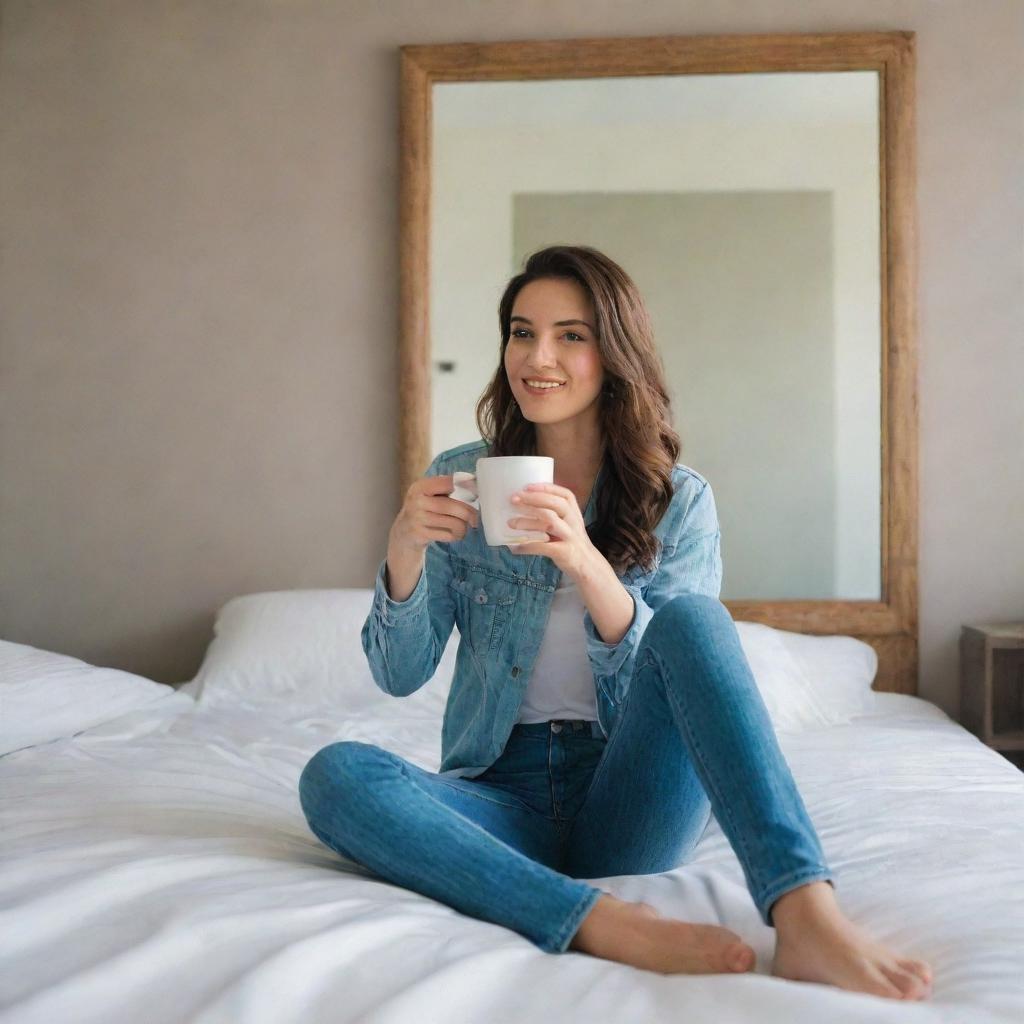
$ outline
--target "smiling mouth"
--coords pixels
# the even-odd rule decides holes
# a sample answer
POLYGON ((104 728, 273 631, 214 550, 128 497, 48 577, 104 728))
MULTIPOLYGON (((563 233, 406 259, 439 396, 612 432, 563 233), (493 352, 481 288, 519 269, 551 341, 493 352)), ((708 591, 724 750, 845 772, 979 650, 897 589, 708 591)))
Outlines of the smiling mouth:
POLYGON ((560 391, 565 386, 565 382, 548 382, 538 385, 532 385, 524 378, 523 384, 529 394, 540 395, 548 394, 560 391))

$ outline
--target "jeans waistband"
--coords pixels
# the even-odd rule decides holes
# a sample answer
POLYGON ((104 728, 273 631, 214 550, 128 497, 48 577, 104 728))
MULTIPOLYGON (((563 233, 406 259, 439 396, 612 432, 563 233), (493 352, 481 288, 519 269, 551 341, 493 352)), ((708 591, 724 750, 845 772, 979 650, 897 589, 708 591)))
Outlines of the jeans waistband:
POLYGON ((603 733, 597 721, 563 719, 537 723, 519 723, 514 726, 512 732, 524 735, 546 735, 550 733, 561 734, 582 735, 603 738, 603 733))

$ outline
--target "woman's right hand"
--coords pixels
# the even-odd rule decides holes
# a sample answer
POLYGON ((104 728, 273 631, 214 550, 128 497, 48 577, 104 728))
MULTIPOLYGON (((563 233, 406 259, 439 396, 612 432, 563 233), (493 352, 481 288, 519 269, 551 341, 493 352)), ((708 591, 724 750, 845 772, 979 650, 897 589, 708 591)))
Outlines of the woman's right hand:
POLYGON ((418 478, 407 490, 402 507, 391 528, 388 549, 407 554, 422 554, 432 541, 449 542, 462 540, 469 529, 479 527, 479 512, 470 505, 449 496, 454 488, 453 475, 418 478))

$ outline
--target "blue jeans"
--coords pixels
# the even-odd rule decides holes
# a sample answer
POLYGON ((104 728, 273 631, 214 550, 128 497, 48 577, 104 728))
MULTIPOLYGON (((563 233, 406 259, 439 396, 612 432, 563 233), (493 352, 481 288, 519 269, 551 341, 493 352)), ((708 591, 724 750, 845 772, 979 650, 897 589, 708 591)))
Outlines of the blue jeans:
POLYGON ((484 774, 470 778, 443 778, 375 745, 346 740, 319 749, 304 768, 299 781, 300 802, 310 828, 321 842, 388 881, 447 904, 465 914, 513 929, 547 952, 563 952, 603 891, 579 879, 665 872, 678 867, 693 850, 713 812, 734 849, 763 922, 771 926, 771 906, 783 893, 813 880, 835 881, 775 735, 727 608, 715 598, 686 593, 659 608, 643 634, 626 699, 607 740, 595 722, 563 721, 515 726, 500 757, 484 774))

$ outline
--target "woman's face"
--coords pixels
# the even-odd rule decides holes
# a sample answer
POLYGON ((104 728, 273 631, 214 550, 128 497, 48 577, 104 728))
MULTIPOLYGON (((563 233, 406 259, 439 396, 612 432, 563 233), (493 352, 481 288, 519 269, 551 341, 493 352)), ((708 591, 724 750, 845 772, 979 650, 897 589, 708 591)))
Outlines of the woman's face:
POLYGON ((513 303, 509 339, 505 349, 504 366, 514 396, 525 419, 538 424, 550 424, 574 418, 594 406, 600 394, 604 373, 598 350, 594 309, 583 287, 577 281, 558 278, 533 280, 520 289, 513 303), (543 388, 530 386, 532 382, 559 382, 558 386, 543 388))

